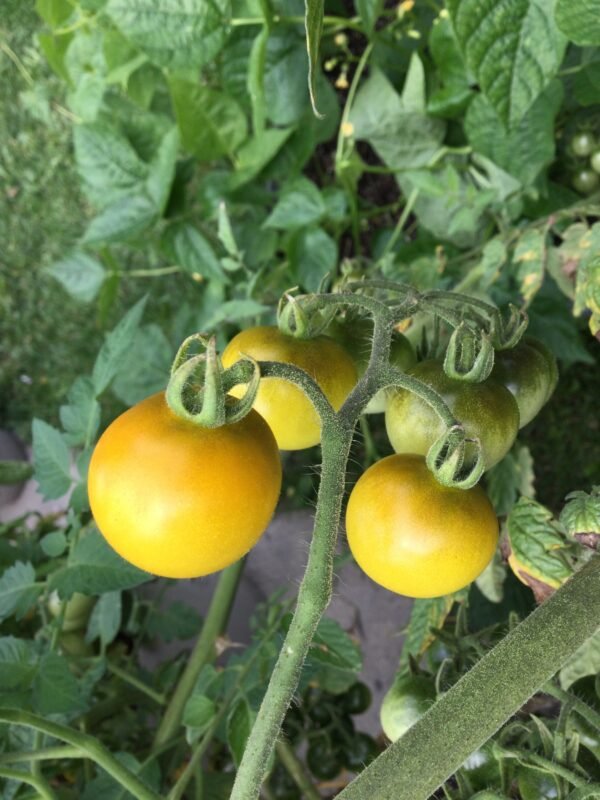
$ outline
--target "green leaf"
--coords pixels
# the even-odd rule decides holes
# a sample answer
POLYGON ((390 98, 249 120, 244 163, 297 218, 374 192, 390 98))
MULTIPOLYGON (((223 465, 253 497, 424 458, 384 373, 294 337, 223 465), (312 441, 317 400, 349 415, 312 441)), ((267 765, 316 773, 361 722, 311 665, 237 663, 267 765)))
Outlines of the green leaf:
POLYGON ((591 493, 576 491, 569 494, 566 498, 569 502, 564 506, 560 516, 560 521, 569 536, 588 533, 600 534, 600 487, 594 487, 591 493))
POLYGON ((122 608, 121 591, 111 591, 103 594, 95 605, 89 620, 86 633, 85 640, 90 643, 99 638, 102 648, 108 646, 115 638, 119 631, 121 623, 122 608))
POLYGON ((600 671, 600 629, 596 634, 589 639, 578 649, 573 653, 571 657, 563 667, 559 674, 559 678, 562 688, 566 690, 579 679, 588 675, 597 675, 600 671))
POLYGON ((196 737, 206 730, 214 718, 216 711, 214 702, 207 697, 201 694, 193 694, 186 703, 183 714, 183 724, 192 729, 196 737))
POLYGON ((54 531, 45 535, 40 541, 40 545, 43 551, 48 557, 53 558, 60 557, 66 550, 68 546, 68 542, 64 532, 62 531, 54 531))
POLYGON ((174 355, 173 348, 163 332, 157 324, 143 325, 137 332, 131 346, 123 358, 112 384, 112 392, 128 406, 132 406, 149 396, 159 391, 164 390, 168 381, 171 365, 174 355))
POLYGON ((136 0, 135 4, 122 0, 109 0, 105 10, 115 24, 127 38, 143 50, 157 64, 170 70, 199 68, 213 60, 224 45, 229 33, 228 22, 231 12, 229 0, 136 0))
POLYGON ((588 106, 597 104, 600 93, 600 60, 596 55, 596 60, 593 60, 583 66, 581 70, 572 76, 572 85, 575 98, 581 105, 588 106))
POLYGON ((399 664, 399 672, 409 663, 409 656, 413 657, 418 661, 435 639, 435 635, 432 630, 441 628, 446 618, 450 612, 456 600, 465 595, 464 591, 455 595, 449 595, 436 598, 415 600, 407 630, 399 664))
POLYGON ((174 177, 179 147, 179 132, 176 127, 172 127, 164 135, 150 164, 145 186, 148 194, 159 213, 163 213, 169 197, 174 177))
POLYGON ((247 124, 245 115, 236 100, 223 92, 177 78, 171 78, 169 85, 175 113, 184 149, 191 153, 200 161, 210 161, 225 155, 232 155, 247 137, 247 124))
POLYGON ((527 112, 509 132, 505 130, 497 113, 485 97, 478 95, 469 106, 464 121, 466 135, 474 149, 517 178, 525 186, 532 185, 542 169, 554 161, 555 153, 555 137, 554 130, 555 118, 561 106, 563 95, 562 85, 554 80, 531 106, 527 112))
POLYGON ((122 360, 126 355, 133 342, 143 314, 147 298, 143 297, 128 311, 117 325, 107 336, 97 356, 92 373, 92 379, 96 396, 98 396, 106 389, 120 369, 122 360))
POLYGON ((148 165, 142 161, 129 141, 114 124, 104 121, 75 126, 74 137, 76 163, 85 193, 92 203, 101 209, 108 207, 117 201, 130 196, 141 189, 148 175, 148 165))
POLYGON ((230 751, 232 755, 235 766, 239 767, 243 756, 247 741, 256 717, 256 713, 251 708, 248 702, 245 698, 241 698, 234 706, 227 720, 227 739, 230 751))
POLYGON ((0 485, 18 484, 28 479, 33 473, 33 466, 28 462, 12 460, 0 461, 0 485))
POLYGON ((294 239, 290 248, 290 259, 295 279, 308 291, 317 291, 323 278, 332 273, 336 266, 338 259, 338 250, 336 242, 324 231, 320 228, 310 227, 300 231, 294 239))
POLYGON ((96 217, 89 224, 82 239, 83 243, 94 245, 116 242, 121 242, 135 237, 143 232, 155 222, 159 212, 153 200, 145 193, 124 196, 106 208, 96 217))
POLYGON ((507 570, 500 554, 496 552, 492 560, 475 581, 477 586, 480 591, 490 602, 499 603, 502 601, 504 594, 504 582, 506 578, 507 570))
POLYGON ((310 658, 333 666, 358 672, 362 667, 362 660, 360 649, 357 645, 335 620, 324 616, 320 621, 311 646, 310 658))
POLYGON ((226 205, 223 201, 218 206, 218 237, 229 255, 236 259, 241 257, 234 235, 226 205))
POLYGON ((468 74, 449 18, 439 17, 431 28, 429 36, 429 48, 440 78, 444 85, 433 92, 427 106, 429 113, 450 118, 454 118, 461 115, 467 103, 472 97, 468 74))
POLYGON ((247 76, 247 91, 250 97, 252 108, 252 128, 255 135, 259 135, 264 131, 266 124, 266 103, 264 85, 264 79, 269 33, 269 26, 265 24, 253 42, 248 63, 247 76))
POLYGON ((305 22, 307 49, 309 61, 309 68, 308 79, 310 99, 314 114, 318 117, 322 116, 317 108, 316 95, 316 84, 319 67, 319 52, 320 44, 323 28, 324 4, 324 0, 305 0, 305 22))
POLYGON ((309 69, 306 44, 293 29, 283 28, 270 35, 268 42, 264 78, 264 87, 267 118, 276 126, 288 126, 298 122, 306 110, 310 99, 308 84, 306 77, 309 69))
POLYGON ((595 46, 600 45, 600 17, 597 6, 589 0, 556 0, 555 13, 556 23, 561 31, 572 41, 581 46, 595 46))
POLYGON ((32 423, 33 449, 33 457, 35 469, 34 477, 38 481, 41 494, 48 499, 55 499, 64 495, 72 485, 70 453, 65 439, 58 430, 41 420, 35 418, 32 423))
POLYGON ((381 14, 383 6, 383 0, 356 0, 356 8, 364 24, 366 32, 369 33, 373 31, 377 20, 381 14))
POLYGON ((224 322, 237 322, 250 317, 260 316, 270 310, 270 307, 251 299, 245 300, 233 300, 225 302, 208 317, 204 323, 203 328, 210 330, 216 328, 224 322))
POLYGON ((534 496, 533 480, 534 482, 533 461, 529 449, 525 446, 517 444, 509 454, 490 470, 486 474, 486 486, 488 496, 498 516, 505 516, 509 514, 515 505, 520 494, 530 497, 534 496))
POLYGON ((529 578, 546 586, 556 589, 570 577, 573 571, 566 557, 566 542, 554 526, 551 512, 533 500, 522 497, 508 516, 507 525, 508 538, 512 552, 508 562, 524 583, 529 578))
POLYGON ((100 424, 100 407, 96 399, 96 390, 90 378, 80 376, 75 381, 67 393, 67 404, 61 406, 59 412, 61 423, 65 432, 65 440, 71 445, 91 444, 94 440, 100 424))
POLYGON ((482 90, 505 127, 511 128, 518 124, 526 112, 556 74, 563 58, 566 40, 556 27, 553 15, 553 3, 546 0, 505 0, 482 2, 478 0, 449 0, 448 5, 457 39, 467 62, 482 90))
POLYGON ((49 590, 57 589, 62 599, 68 599, 75 591, 91 595, 127 589, 134 587, 151 580, 153 576, 136 568, 120 557, 97 531, 91 530, 80 539, 71 554, 66 565, 54 572, 49 579, 49 590))
POLYGON ((278 129, 267 129, 260 136, 256 136, 248 140, 240 149, 237 154, 236 172, 231 177, 229 182, 231 190, 236 190, 253 179, 276 155, 293 133, 293 127, 278 129))
POLYGON ((81 697, 77 680, 71 671, 68 662, 63 656, 53 652, 45 654, 40 661, 33 685, 34 695, 34 707, 37 712, 43 715, 72 713, 83 710, 85 706, 81 697))
POLYGON ((579 267, 576 274, 575 297, 573 312, 576 317, 586 311, 589 311, 589 327, 593 336, 597 335, 600 330, 600 257, 593 257, 584 261, 579 267))
POLYGON ((52 34, 40 33, 37 36, 39 46, 48 63, 57 75, 69 85, 71 82, 69 74, 65 65, 65 55, 73 37, 72 33, 56 36, 52 34))
POLYGON ((16 612, 17 616, 21 616, 29 610, 43 589, 41 585, 36 585, 35 571, 31 563, 18 562, 6 570, 0 578, 0 622, 16 612))
POLYGON ((192 638, 198 634, 202 626, 202 619, 195 609, 177 600, 167 608, 152 607, 149 612, 146 624, 147 633, 151 637, 157 637, 163 641, 168 642, 175 640, 184 640, 192 638))
MULTIPOLYGON (((12 690, 21 690, 30 686, 36 674, 36 655, 33 642, 19 639, 11 636, 0 638, 0 693, 12 690)), ((7 698, 2 697, 2 703, 6 702, 7 698)))
MULTIPOLYGON (((405 99, 399 95, 381 71, 374 68, 359 90, 349 116, 354 138, 367 140, 386 164, 393 170, 413 169, 427 164, 438 151, 443 140, 446 125, 442 120, 430 118, 425 114, 413 110, 417 101, 418 86, 405 84, 406 98, 410 107, 405 107, 405 99)), ((412 81, 420 84, 419 69, 413 61, 412 81)))
POLYGON ((81 302, 88 303, 95 299, 105 278, 105 270, 99 261, 80 251, 75 251, 65 258, 51 265, 46 271, 60 283, 70 296, 81 302))
POLYGON ((43 20, 52 28, 58 27, 66 21, 73 12, 73 8, 71 4, 68 0, 36 0, 35 6, 36 11, 43 20))
POLYGON ((520 286, 520 291, 526 305, 530 302, 541 287, 543 282, 546 260, 546 232, 530 229, 525 231, 519 239, 514 250, 513 259, 517 267, 515 275, 520 286))
POLYGON ((317 222, 326 214, 326 206, 320 191, 313 182, 304 177, 300 177, 285 186, 274 209, 264 223, 264 227, 277 228, 291 230, 317 222))
POLYGON ((188 223, 183 223, 170 228, 167 235, 167 240, 173 251, 177 265, 190 274, 198 274, 208 279, 227 284, 227 279, 220 262, 208 240, 192 225, 188 223))

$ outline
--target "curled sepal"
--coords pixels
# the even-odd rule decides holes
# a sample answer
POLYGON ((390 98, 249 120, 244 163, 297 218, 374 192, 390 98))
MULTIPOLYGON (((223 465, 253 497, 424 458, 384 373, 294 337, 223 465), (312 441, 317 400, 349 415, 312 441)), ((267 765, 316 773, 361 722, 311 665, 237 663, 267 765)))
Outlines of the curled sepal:
POLYGON ((260 368, 258 362, 250 356, 242 355, 240 359, 231 367, 225 370, 223 377, 224 392, 229 393, 232 388, 242 383, 246 384, 246 392, 240 397, 235 399, 229 394, 226 400, 226 421, 230 423, 239 421, 249 413, 254 403, 259 387, 261 377, 260 368))
POLYGON ((486 379, 491 373, 494 363, 494 350, 490 337, 483 329, 472 330, 466 323, 462 322, 453 332, 446 353, 444 363, 444 371, 448 377, 469 382, 480 382, 486 379))
POLYGON ((528 314, 523 310, 510 303, 509 308, 508 315, 503 315, 500 311, 491 318, 490 333, 493 346, 498 350, 511 349, 519 342, 525 331, 528 325, 528 314))
POLYGON ((457 424, 450 427, 431 445, 426 457, 426 461, 428 468, 441 485, 455 488, 466 489, 470 488, 477 483, 484 471, 484 463, 479 439, 467 439, 463 427, 457 424))
POLYGON ((308 339, 318 336, 326 330, 338 310, 332 305, 323 307, 323 303, 319 303, 319 295, 312 294, 296 296, 292 294, 297 287, 286 292, 279 300, 277 315, 278 327, 284 334, 301 339, 308 339))
POLYGON ((176 416, 203 427, 214 428, 237 421, 247 414, 253 403, 258 386, 258 363, 253 370, 246 366, 248 359, 242 361, 245 372, 244 381, 240 380, 239 369, 234 373, 233 369, 225 371, 216 350, 216 341, 214 337, 209 338, 200 334, 194 334, 186 339, 181 346, 174 360, 168 385, 165 394, 167 403, 176 416), (248 389, 240 401, 227 393, 238 382, 248 382, 248 389), (189 350, 193 343, 198 343, 204 348, 203 352, 189 357, 189 350))

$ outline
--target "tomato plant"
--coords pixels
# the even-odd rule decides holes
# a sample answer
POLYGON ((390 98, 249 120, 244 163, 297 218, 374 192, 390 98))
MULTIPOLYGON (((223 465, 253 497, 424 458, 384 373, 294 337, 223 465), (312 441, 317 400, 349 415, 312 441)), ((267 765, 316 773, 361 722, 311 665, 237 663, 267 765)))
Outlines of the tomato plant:
POLYGON ((519 409, 520 422, 519 427, 523 427, 533 419, 548 400, 554 388, 557 371, 555 359, 539 341, 530 338, 523 341, 512 349, 499 351, 496 355, 492 377, 508 388, 515 398, 519 409))
POLYGON ((423 675, 401 674, 395 681, 385 696, 380 711, 381 724, 384 732, 391 741, 395 741, 403 735, 410 727, 414 725, 433 704, 436 698, 436 691, 431 677, 423 675))
MULTIPOLYGON (((353 361, 341 345, 329 337, 321 336, 309 339, 301 339, 282 333, 277 327, 261 326, 246 329, 232 339, 223 352, 223 364, 227 367, 232 365, 244 354, 257 360, 282 362, 292 364, 304 370, 315 379, 334 408, 338 410, 357 381, 357 374, 353 361)), ((281 450, 294 450, 307 448, 319 444, 321 424, 317 413, 311 403, 301 390, 287 381, 277 378, 266 378, 261 383, 254 406, 271 428, 281 450)), ((242 396, 245 390, 243 386, 237 386, 232 389, 233 395, 242 396)))
POLYGON ((422 457, 408 454, 399 454, 382 459, 368 469, 361 477, 352 491, 346 513, 346 528, 349 546, 358 564, 376 582, 395 592, 414 597, 433 597, 453 592, 465 586, 477 577, 488 564, 496 548, 498 536, 498 522, 491 505, 482 489, 477 486, 465 491, 441 486, 429 472, 422 457))
MULTIPOLYGON (((445 374, 441 361, 427 360, 408 370, 409 375, 421 380, 441 395, 459 421, 463 424, 468 435, 480 439, 486 469, 490 468, 504 457, 514 442, 519 426, 519 409, 512 395, 503 385, 492 379, 477 383, 470 383, 450 378, 445 374)), ((442 434, 444 426, 437 414, 424 400, 405 389, 397 389, 390 393, 386 410, 386 427, 389 439, 395 451, 399 453, 412 453, 425 455, 436 439, 442 434)))
POLYGON ((88 482, 91 509, 99 529, 117 552, 141 569, 168 577, 195 577, 220 570, 238 560, 253 546, 264 531, 275 509, 281 485, 281 468, 276 444, 266 422, 254 411, 239 422, 213 429, 199 427, 174 415, 166 404, 164 394, 159 393, 138 404, 117 418, 99 439, 90 464, 88 482))

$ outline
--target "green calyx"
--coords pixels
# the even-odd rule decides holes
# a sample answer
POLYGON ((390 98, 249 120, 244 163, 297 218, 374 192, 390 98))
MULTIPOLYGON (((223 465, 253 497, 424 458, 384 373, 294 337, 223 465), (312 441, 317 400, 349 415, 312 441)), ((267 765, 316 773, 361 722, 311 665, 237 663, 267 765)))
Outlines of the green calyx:
POLYGON ((493 345, 495 349, 500 350, 511 349, 520 341, 528 325, 528 317, 525 311, 511 304, 510 303, 507 317, 503 317, 500 311, 492 316, 490 328, 490 334, 493 345))
POLYGON ((460 425, 453 425, 444 432, 431 446, 426 457, 427 466, 438 482, 447 487, 466 489, 473 487, 479 480, 483 473, 485 468, 482 451, 479 440, 466 439, 464 428, 460 425), (471 446, 469 460, 465 461, 466 445, 468 441, 471 446), (473 459, 472 453, 473 445, 476 445, 476 454, 473 459))
POLYGON ((203 427, 214 428, 239 421, 249 413, 254 402, 260 381, 260 370, 257 362, 247 357, 242 359, 229 369, 224 369, 216 350, 216 341, 214 337, 209 338, 201 334, 193 334, 184 341, 179 349, 172 365, 170 378, 165 394, 167 403, 174 414, 183 419, 203 427), (242 399, 236 399, 228 393, 238 383, 248 383, 247 390, 242 399), (205 350, 190 357, 188 352, 195 342, 205 350))
POLYGON ((474 330, 463 321, 453 332, 446 353, 444 363, 444 370, 447 376, 454 379, 472 382, 480 382, 486 379, 491 373, 494 363, 494 349, 490 337, 481 329, 474 330))

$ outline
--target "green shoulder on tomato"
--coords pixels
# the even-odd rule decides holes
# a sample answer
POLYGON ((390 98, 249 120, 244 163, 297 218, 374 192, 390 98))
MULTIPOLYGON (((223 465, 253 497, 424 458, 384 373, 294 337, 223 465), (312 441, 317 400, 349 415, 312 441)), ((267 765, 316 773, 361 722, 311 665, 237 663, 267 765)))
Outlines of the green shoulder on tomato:
POLYGON ((556 384, 557 376, 556 362, 548 349, 540 341, 529 338, 520 342, 512 349, 496 352, 492 377, 504 385, 514 396, 519 409, 521 428, 529 423, 539 412, 550 396, 556 384))
MULTIPOLYGON (((437 360, 427 360, 406 371, 407 375, 416 378, 437 392, 442 397, 457 420, 463 424, 468 438, 479 438, 486 470, 498 463, 508 452, 515 440, 519 426, 519 409, 513 396, 505 386, 493 378, 477 383, 453 379, 445 374, 442 362, 437 360)), ((445 426, 442 420, 428 403, 412 392, 403 388, 396 388, 389 396, 386 411, 386 428, 390 442, 397 453, 426 455, 430 447, 444 432, 445 426)))
POLYGON ((381 723, 385 734, 391 741, 395 741, 417 722, 434 703, 436 699, 435 687, 431 678, 421 675, 404 674, 398 676, 384 698, 380 712, 381 723))

